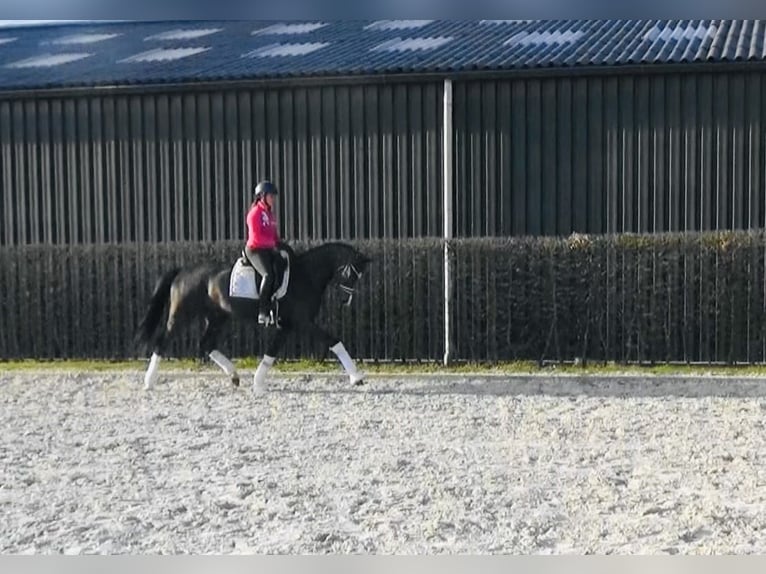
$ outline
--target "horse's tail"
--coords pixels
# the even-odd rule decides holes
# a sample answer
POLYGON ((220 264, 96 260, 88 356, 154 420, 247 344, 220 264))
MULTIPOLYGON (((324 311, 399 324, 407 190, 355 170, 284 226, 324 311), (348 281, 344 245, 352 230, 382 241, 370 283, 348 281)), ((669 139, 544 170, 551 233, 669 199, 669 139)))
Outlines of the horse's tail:
POLYGON ((162 318, 164 309, 170 297, 170 291, 173 282, 180 271, 180 268, 174 268, 163 275, 158 281, 153 291, 146 314, 140 323, 135 336, 135 342, 138 344, 146 344, 150 342, 162 318))

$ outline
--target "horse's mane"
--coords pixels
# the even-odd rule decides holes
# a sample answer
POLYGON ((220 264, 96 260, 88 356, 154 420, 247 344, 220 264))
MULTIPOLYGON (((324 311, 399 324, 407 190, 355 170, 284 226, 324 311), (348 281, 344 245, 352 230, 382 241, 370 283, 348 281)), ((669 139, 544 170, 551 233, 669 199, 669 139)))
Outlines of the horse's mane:
POLYGON ((304 259, 310 257, 314 257, 330 249, 341 249, 351 251, 355 250, 351 246, 345 243, 337 241, 323 243, 320 245, 312 247, 300 252, 296 251, 295 254, 296 262, 303 262, 304 259))

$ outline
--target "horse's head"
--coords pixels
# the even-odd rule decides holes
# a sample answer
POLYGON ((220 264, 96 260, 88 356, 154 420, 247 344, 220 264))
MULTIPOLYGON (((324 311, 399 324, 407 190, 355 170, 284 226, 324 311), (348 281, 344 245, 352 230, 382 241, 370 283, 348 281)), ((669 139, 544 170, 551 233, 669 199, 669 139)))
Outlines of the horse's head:
POLYGON ((362 276, 371 261, 369 257, 350 247, 350 252, 347 256, 346 261, 338 265, 336 272, 338 279, 338 285, 341 290, 349 296, 345 304, 347 306, 351 304, 356 288, 357 283, 362 276))
POLYGON ((349 296, 345 305, 350 304, 356 289, 357 284, 370 263, 371 259, 348 244, 339 242, 330 242, 305 251, 298 258, 302 267, 313 279, 314 285, 323 290, 331 284, 337 285, 339 289, 349 296))

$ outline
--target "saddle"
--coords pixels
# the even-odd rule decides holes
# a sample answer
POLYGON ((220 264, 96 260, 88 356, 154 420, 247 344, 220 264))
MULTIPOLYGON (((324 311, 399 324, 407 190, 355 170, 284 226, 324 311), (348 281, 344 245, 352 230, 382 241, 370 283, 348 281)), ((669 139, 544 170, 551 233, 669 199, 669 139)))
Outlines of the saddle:
MULTIPOLYGON (((241 255, 234 264, 230 278, 229 296, 235 298, 255 300, 259 299, 260 286, 263 278, 251 264, 243 251, 241 255)), ((280 257, 277 261, 277 275, 274 280, 278 286, 273 293, 272 301, 281 300, 286 294, 289 286, 291 262, 289 252, 285 250, 279 250, 280 257)))

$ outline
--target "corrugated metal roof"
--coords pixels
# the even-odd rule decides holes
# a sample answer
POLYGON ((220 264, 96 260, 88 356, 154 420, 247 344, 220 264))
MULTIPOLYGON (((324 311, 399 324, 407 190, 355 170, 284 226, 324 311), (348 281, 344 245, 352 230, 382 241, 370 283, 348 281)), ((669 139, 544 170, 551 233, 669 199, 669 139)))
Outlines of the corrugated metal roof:
POLYGON ((665 63, 763 61, 766 57, 764 20, 388 20, 384 21, 198 21, 90 23, 0 29, 0 89, 222 80, 227 79, 386 74, 413 72, 448 72, 665 63))

